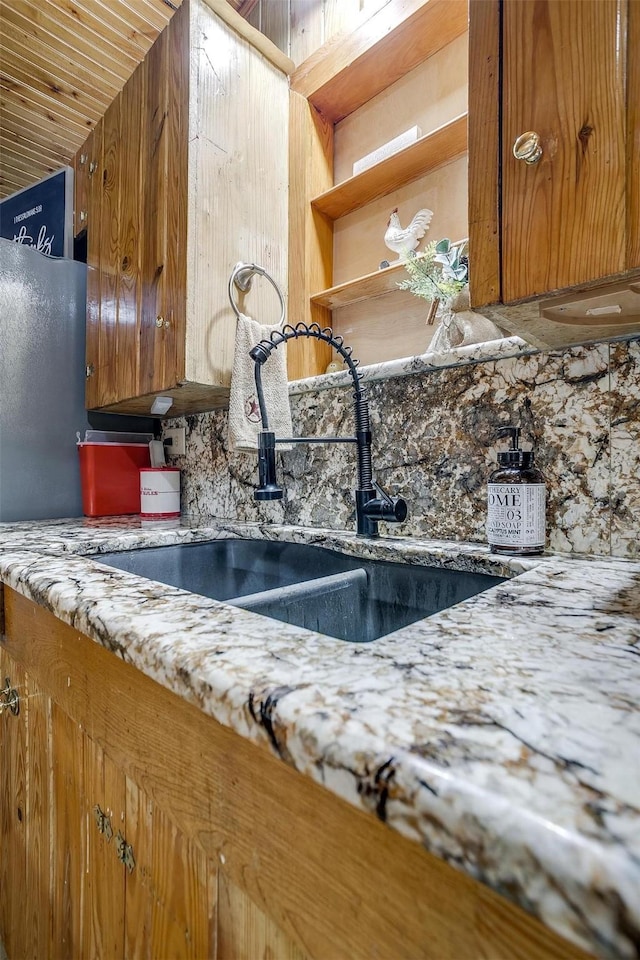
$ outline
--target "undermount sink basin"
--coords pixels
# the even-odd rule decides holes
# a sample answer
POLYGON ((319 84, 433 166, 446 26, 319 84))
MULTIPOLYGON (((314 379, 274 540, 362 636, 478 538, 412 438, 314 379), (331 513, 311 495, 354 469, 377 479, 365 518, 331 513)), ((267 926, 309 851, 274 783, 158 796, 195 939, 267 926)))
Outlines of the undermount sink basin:
POLYGON ((95 559, 107 565, 270 617, 341 639, 356 642, 371 641, 449 607, 502 582, 503 578, 482 574, 401 563, 364 560, 312 545, 240 539, 225 539, 202 543, 173 545, 98 555, 95 559))

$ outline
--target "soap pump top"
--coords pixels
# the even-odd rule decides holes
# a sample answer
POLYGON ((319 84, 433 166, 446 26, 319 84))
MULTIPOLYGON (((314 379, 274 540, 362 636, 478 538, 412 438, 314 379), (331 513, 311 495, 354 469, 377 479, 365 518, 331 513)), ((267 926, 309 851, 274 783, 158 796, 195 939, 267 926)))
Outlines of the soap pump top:
POLYGON ((509 467, 520 467, 525 469, 533 466, 534 460, 534 456, 533 451, 526 451, 520 448, 519 443, 521 428, 517 426, 508 425, 501 428, 497 432, 497 437, 511 436, 511 448, 506 451, 500 451, 498 454, 498 462, 500 466, 509 467))

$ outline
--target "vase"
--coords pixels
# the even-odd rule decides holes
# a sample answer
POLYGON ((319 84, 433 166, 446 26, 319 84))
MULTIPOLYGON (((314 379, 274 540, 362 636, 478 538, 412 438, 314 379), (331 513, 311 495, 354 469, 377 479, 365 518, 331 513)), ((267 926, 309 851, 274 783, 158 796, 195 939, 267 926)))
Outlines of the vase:
POLYGON ((455 348, 496 339, 501 339, 504 335, 493 322, 480 314, 470 310, 469 290, 467 286, 446 301, 442 301, 439 311, 441 319, 427 351, 436 353, 447 352, 455 348))

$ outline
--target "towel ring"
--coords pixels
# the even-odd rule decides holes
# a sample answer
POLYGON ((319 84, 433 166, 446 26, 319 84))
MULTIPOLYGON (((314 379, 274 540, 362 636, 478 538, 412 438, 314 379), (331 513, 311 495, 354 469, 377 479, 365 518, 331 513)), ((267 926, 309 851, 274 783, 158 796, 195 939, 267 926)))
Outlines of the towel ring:
POLYGON ((234 297, 234 285, 239 290, 244 293, 251 289, 253 275, 257 274, 265 278, 270 282, 277 294, 280 303, 281 313, 279 325, 282 327, 285 319, 285 305, 283 295, 278 285, 268 272, 262 267, 256 264, 239 262, 234 267, 231 274, 228 285, 228 294, 231 305, 238 319, 242 316, 234 297))

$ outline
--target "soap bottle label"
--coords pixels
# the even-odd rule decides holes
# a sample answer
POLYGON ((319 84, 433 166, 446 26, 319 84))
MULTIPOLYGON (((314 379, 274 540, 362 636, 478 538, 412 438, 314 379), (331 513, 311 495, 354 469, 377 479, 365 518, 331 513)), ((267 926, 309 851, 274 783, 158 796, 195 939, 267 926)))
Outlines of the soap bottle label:
POLYGON ((545 547, 545 484, 496 484, 488 483, 487 539, 491 546, 517 547, 545 547))

